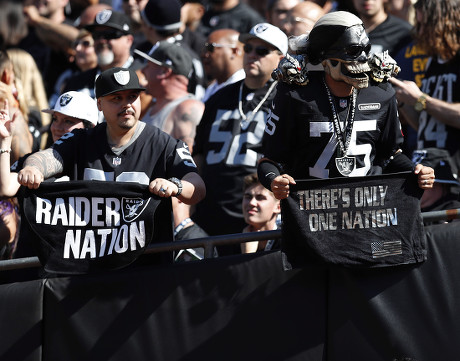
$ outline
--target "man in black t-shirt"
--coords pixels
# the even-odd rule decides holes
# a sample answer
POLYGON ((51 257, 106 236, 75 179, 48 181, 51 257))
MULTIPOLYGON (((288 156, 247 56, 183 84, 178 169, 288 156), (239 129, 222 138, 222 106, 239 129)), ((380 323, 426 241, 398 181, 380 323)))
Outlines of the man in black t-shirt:
POLYGON ((99 124, 93 129, 80 131, 76 130, 63 136, 49 149, 35 153, 28 157, 18 175, 18 180, 20 184, 32 189, 37 188, 43 180, 59 174, 68 176, 70 180, 86 180, 134 182, 148 186, 151 193, 164 198, 176 196, 184 203, 195 204, 205 196, 205 188, 202 179, 196 172, 196 166, 185 143, 175 139, 155 127, 139 122, 140 110, 139 94, 144 89, 139 84, 138 78, 134 70, 122 68, 112 68, 101 73, 96 82, 95 87, 98 108, 103 112, 106 122, 99 124))
MULTIPOLYGON (((210 235, 240 233, 245 225, 241 210, 243 177, 256 171, 257 161, 260 156, 257 148, 260 144, 268 115, 269 106, 274 96, 276 83, 271 78, 272 71, 287 51, 288 45, 286 36, 279 28, 267 23, 257 24, 249 33, 240 35, 240 41, 244 43, 244 55, 243 64, 246 75, 245 79, 222 88, 207 100, 203 116, 197 130, 193 154, 208 191, 206 199, 198 205, 195 213, 192 218, 210 235)), ((219 255, 225 254, 219 250, 219 255)), ((236 249, 239 254, 239 245, 236 249)))

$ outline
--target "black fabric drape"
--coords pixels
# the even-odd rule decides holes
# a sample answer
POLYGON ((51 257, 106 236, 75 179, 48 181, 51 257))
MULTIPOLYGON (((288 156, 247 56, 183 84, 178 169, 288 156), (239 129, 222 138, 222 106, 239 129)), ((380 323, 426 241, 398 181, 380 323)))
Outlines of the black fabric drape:
POLYGON ((423 191, 418 187, 416 176, 409 172, 395 174, 361 177, 347 177, 319 180, 296 180, 296 185, 292 185, 289 198, 282 200, 282 248, 285 268, 290 269, 312 263, 335 264, 352 267, 378 267, 423 262, 426 258, 424 229, 420 211, 419 200, 423 191))

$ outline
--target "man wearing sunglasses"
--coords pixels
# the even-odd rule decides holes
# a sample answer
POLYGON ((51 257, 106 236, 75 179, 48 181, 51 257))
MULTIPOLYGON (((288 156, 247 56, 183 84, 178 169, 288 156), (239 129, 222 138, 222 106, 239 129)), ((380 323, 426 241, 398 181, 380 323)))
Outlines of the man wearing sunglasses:
POLYGON ((241 80, 245 77, 245 73, 243 69, 243 44, 238 40, 239 32, 232 29, 220 29, 214 31, 209 35, 201 56, 202 61, 205 72, 211 82, 206 89, 205 94, 202 100, 205 102, 216 92, 225 86, 241 80))
POLYGON ((106 9, 97 13, 94 23, 84 27, 92 34, 94 42, 94 49, 97 56, 97 67, 84 72, 70 78, 64 90, 65 91, 75 90, 76 91, 84 91, 95 99, 94 88, 94 82, 96 78, 101 72, 114 67, 120 67, 138 70, 142 67, 142 62, 133 58, 131 54, 131 49, 133 42, 133 37, 129 18, 123 13, 106 9))
MULTIPOLYGON (((368 63, 370 44, 362 22, 357 16, 345 11, 338 11, 324 15, 318 20, 310 33, 307 42, 304 37, 293 38, 293 43, 312 65, 322 64, 324 72, 309 72, 307 85, 301 86, 279 82, 276 96, 272 105, 272 112, 267 122, 263 142, 264 159, 259 164, 258 170, 261 183, 275 194, 276 199, 288 198, 290 185, 296 184, 294 179, 349 177, 365 176, 413 169, 410 159, 401 152, 403 138, 401 133, 394 90, 388 82, 376 79, 368 63)), ((434 172, 432 168, 419 165, 415 168, 420 189, 433 188, 434 172)))
MULTIPOLYGON (((207 185, 208 195, 197 207, 193 218, 210 235, 238 233, 244 228, 245 224, 242 214, 242 190, 244 176, 255 172, 259 155, 258 151, 267 119, 270 105, 276 90, 276 83, 271 77, 271 73, 286 53, 288 48, 287 36, 278 28, 268 23, 260 23, 253 27, 249 33, 241 34, 239 39, 244 45, 243 67, 246 75, 245 79, 229 85, 216 92, 206 103, 205 111, 197 130, 193 155, 199 163, 198 167, 207 185)), ((240 246, 228 248, 219 248, 219 255, 240 253, 240 246)))

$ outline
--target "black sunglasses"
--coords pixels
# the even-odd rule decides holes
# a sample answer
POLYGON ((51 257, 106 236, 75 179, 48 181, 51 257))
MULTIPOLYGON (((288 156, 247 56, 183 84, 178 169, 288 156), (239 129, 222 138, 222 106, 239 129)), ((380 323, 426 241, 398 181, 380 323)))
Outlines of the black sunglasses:
POLYGON ((366 46, 360 45, 352 45, 345 48, 344 49, 345 53, 349 56, 354 58, 359 56, 364 52, 368 55, 370 51, 371 47, 371 44, 367 44, 366 46))
POLYGON ((209 43, 206 43, 205 42, 204 47, 207 52, 213 53, 216 47, 217 48, 222 48, 226 47, 231 48, 235 48, 235 46, 230 44, 209 43))
POLYGON ((272 50, 262 46, 258 46, 254 47, 253 45, 249 44, 245 44, 243 47, 244 52, 249 54, 250 52, 251 54, 252 50, 255 50, 255 53, 260 56, 263 57, 269 54, 272 50))
POLYGON ((124 32, 116 30, 117 31, 97 31, 92 33, 92 36, 94 40, 98 40, 103 39, 108 40, 117 39, 127 34, 124 33, 124 32))
POLYGON ((82 47, 86 48, 94 46, 94 43, 92 41, 88 40, 78 40, 73 43, 73 48, 75 48, 79 45, 82 45, 82 47))

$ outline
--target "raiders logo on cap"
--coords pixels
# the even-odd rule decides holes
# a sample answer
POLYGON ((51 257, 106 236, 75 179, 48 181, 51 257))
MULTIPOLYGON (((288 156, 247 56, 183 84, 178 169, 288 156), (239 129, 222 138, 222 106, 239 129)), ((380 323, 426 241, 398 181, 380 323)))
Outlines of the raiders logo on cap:
POLYGON ((98 12, 95 19, 96 23, 100 24, 104 24, 111 18, 112 12, 111 10, 106 10, 108 9, 98 12))
POLYGON ((248 33, 244 33, 239 35, 239 41, 246 44, 248 40, 256 38, 260 39, 278 49, 281 53, 286 54, 288 49, 288 39, 286 35, 282 30, 275 26, 269 23, 260 23, 255 25, 254 25, 248 33))
POLYGON ((261 24, 257 25, 254 29, 254 33, 256 34, 261 33, 267 30, 269 28, 264 24, 261 24))
POLYGON ((60 101, 59 102, 61 107, 63 107, 67 105, 71 101, 73 97, 68 94, 64 94, 64 95, 60 97, 60 101))
POLYGON ((119 67, 115 67, 104 71, 97 77, 95 84, 95 91, 96 99, 116 92, 130 90, 135 90, 142 91, 146 89, 144 87, 140 86, 138 77, 135 71, 131 69, 123 68, 119 67))
POLYGON ((127 85, 130 80, 130 75, 129 71, 124 71, 122 70, 118 72, 113 74, 115 79, 119 85, 127 85))

